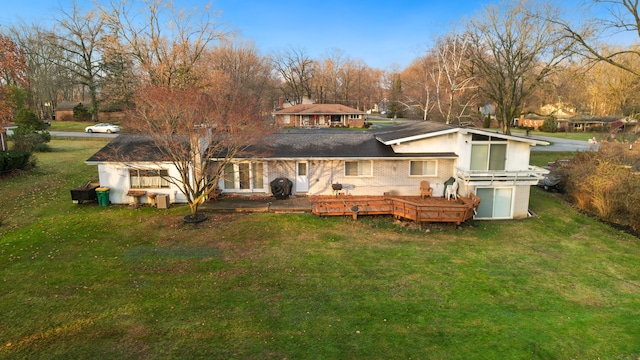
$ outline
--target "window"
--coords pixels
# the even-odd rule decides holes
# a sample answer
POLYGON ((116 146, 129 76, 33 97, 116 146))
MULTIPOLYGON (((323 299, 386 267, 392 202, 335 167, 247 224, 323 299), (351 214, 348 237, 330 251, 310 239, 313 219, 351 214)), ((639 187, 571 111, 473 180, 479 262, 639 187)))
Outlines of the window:
POLYGON ((410 161, 410 176, 437 176, 437 162, 432 160, 428 161, 410 161))
POLYGON ((285 125, 289 125, 290 123, 290 115, 286 114, 285 116, 284 114, 283 122, 285 125))
POLYGON ((507 144, 502 144, 489 143, 485 144, 472 144, 471 162, 470 166, 471 170, 505 170, 506 166, 506 158, 507 144))
POLYGON ((130 178, 130 182, 131 188, 167 188, 170 186, 169 179, 168 170, 159 169, 155 170, 131 169, 129 170, 130 178))
POLYGON ((264 164, 260 162, 244 162, 240 163, 235 163, 227 164, 224 169, 223 180, 223 185, 225 190, 238 190, 243 191, 264 190, 264 164))
POLYGON ((512 218, 512 204, 513 190, 510 188, 477 188, 476 193, 482 200, 478 208, 476 218, 512 218))
POLYGON ((345 161, 345 176, 372 176, 372 161, 345 161))
POLYGON ((349 117, 351 119, 360 119, 360 115, 358 114, 350 114, 349 117))

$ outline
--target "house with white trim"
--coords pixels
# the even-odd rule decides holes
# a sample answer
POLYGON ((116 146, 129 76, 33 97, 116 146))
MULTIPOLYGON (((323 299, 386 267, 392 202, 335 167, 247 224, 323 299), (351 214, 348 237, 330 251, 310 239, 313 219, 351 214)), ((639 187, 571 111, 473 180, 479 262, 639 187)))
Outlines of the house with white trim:
MULTIPOLYGON (((271 195, 270 183, 279 178, 288 178, 293 182, 292 196, 335 195, 333 184, 340 184, 341 192, 347 195, 419 196, 420 181, 427 180, 434 189, 434 196, 444 196, 445 184, 454 177, 459 183, 459 194, 463 196, 473 193, 482 199, 476 219, 506 219, 527 217, 528 213, 530 186, 535 185, 547 171, 541 168, 529 165, 530 147, 549 143, 522 136, 506 135, 489 130, 421 121, 414 123, 376 130, 349 131, 332 129, 285 129, 269 137, 264 145, 254 147, 226 166, 218 185, 222 194, 271 195)), ((166 160, 140 151, 140 162, 123 163, 111 155, 114 147, 131 154, 136 152, 135 140, 127 140, 128 135, 121 135, 111 143, 87 160, 88 164, 97 165, 101 185, 112 188, 110 199, 112 203, 125 203, 129 201, 126 195, 131 189, 143 189, 150 192, 170 194, 172 202, 185 202, 183 196, 162 179, 162 174, 174 171, 166 160), (143 171, 152 168, 158 171, 143 171)))

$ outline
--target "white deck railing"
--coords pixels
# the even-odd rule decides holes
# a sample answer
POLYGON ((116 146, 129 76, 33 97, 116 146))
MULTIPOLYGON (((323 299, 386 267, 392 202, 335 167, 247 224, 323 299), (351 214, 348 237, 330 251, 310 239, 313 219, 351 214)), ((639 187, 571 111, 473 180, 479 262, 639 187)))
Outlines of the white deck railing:
POLYGON ((469 170, 456 167, 457 176, 462 179, 468 185, 492 184, 496 182, 505 183, 510 183, 520 185, 536 185, 541 178, 550 171, 543 168, 529 165, 526 170, 469 170))

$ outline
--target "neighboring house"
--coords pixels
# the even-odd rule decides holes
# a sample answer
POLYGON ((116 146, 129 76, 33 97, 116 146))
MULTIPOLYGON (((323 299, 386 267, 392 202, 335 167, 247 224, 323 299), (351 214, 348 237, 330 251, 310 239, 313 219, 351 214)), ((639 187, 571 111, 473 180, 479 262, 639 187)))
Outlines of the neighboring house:
MULTIPOLYGON (((466 197, 471 191, 482 199, 477 219, 505 219, 526 217, 528 213, 530 186, 536 184, 547 170, 529 165, 530 146, 549 144, 526 137, 506 135, 482 129, 461 127, 432 122, 417 122, 412 124, 373 131, 358 131, 286 129, 270 137, 264 147, 251 149, 251 156, 239 157, 225 167, 219 186, 223 194, 270 195, 270 182, 278 178, 289 178, 293 183, 293 195, 303 196, 335 194, 332 184, 341 184, 343 193, 350 195, 376 195, 419 196, 420 181, 428 180, 433 188, 435 196, 444 196, 445 183, 454 176, 460 183, 459 194, 466 197)), ((100 184, 111 188, 110 200, 114 203, 128 203, 127 192, 134 188, 144 188, 151 192, 170 194, 172 202, 184 202, 182 195, 160 179, 158 171, 172 172, 171 165, 163 159, 155 159, 149 154, 140 151, 139 161, 126 164, 118 161, 107 148, 136 153, 136 139, 126 140, 128 135, 122 135, 90 158, 86 163, 98 165, 100 184)))
POLYGON ((520 118, 517 119, 517 123, 515 125, 522 128, 531 128, 537 131, 541 125, 542 126, 546 118, 542 116, 535 114, 521 114, 520 118))
POLYGON ((338 104, 300 104, 279 110, 274 113, 276 124, 281 128, 291 127, 306 128, 350 127, 354 127, 358 128, 364 125, 366 113, 362 111, 346 106, 338 104))
POLYGON ((580 131, 587 132, 593 129, 597 129, 597 131, 611 131, 617 128, 621 128, 626 131, 637 132, 637 120, 627 116, 592 116, 580 115, 566 119, 558 119, 558 126, 566 131, 580 131))
MULTIPOLYGON (((55 120, 60 121, 73 121, 74 109, 76 106, 81 105, 84 109, 88 111, 90 107, 90 102, 70 101, 63 101, 54 109, 55 115, 55 120)), ((115 109, 104 109, 99 112, 98 115, 100 122, 120 122, 124 117, 124 113, 115 109)))

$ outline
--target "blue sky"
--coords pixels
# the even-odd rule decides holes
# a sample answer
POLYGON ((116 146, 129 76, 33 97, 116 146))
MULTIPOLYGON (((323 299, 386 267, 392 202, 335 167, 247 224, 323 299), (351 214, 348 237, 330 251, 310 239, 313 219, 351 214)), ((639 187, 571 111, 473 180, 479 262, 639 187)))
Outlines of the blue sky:
MULTIPOLYGON (((290 47, 303 48, 313 59, 319 59, 332 49, 339 49, 347 56, 353 59, 362 59, 368 66, 383 69, 404 68, 414 59, 422 54, 436 36, 445 33, 468 18, 476 15, 489 0, 398 0, 394 1, 372 0, 324 0, 320 1, 242 0, 173 0, 177 7, 194 8, 212 4, 213 8, 221 12, 219 20, 238 32, 241 38, 252 41, 265 54, 290 47)), ((13 23, 20 19, 28 23, 48 20, 58 7, 70 8, 68 0, 0 0, 0 25, 13 23)), ((561 0, 564 5, 582 0, 561 0)), ((105 3, 109 0, 98 0, 105 3)))
MULTIPOLYGON (((307 1, 253 0, 173 0, 177 7, 202 8, 211 2, 213 8, 221 12, 219 20, 238 32, 243 39, 250 40, 265 54, 292 46, 305 49, 312 58, 318 59, 332 49, 340 49, 347 56, 353 59, 361 59, 369 66, 382 69, 388 69, 394 66, 404 68, 424 50, 435 35, 445 32, 465 17, 474 15, 486 1, 474 0, 426 0, 421 1, 341 0, 307 1)), ((69 1, 43 0, 0 0, 0 24, 11 24, 21 19, 28 23, 36 21, 46 21, 58 7, 69 8, 69 1)))

